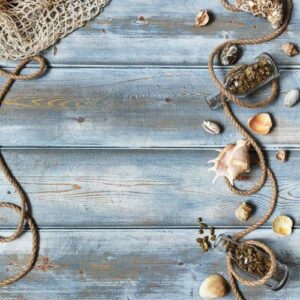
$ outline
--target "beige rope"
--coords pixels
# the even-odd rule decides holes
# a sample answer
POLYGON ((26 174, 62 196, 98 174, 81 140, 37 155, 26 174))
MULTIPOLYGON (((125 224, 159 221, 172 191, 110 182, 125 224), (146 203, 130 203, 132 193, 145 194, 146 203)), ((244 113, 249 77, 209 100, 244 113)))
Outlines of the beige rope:
MULTIPOLYGON (((26 220, 32 232, 32 251, 31 256, 25 268, 16 274, 0 281, 0 286, 4 286, 12 283, 23 277, 25 275, 31 270, 35 263, 37 258, 39 246, 38 243, 38 234, 36 226, 33 219, 30 216, 27 210, 28 199, 25 193, 9 169, 1 155, 0 156, 0 171, 2 171, 4 175, 15 190, 20 200, 20 207, 13 204, 4 202, 0 202, 0 207, 12 209, 19 214, 19 221, 16 230, 11 236, 5 237, 0 236, 0 242, 9 242, 14 240, 20 236, 23 230, 26 220)), ((36 79, 44 73, 46 69, 46 64, 44 59, 38 55, 24 60, 16 66, 14 72, 11 72, 0 69, 0 74, 8 79, 0 91, 0 104, 9 90, 15 80, 27 80, 36 79), (35 61, 39 63, 39 69, 31 74, 20 75, 20 73, 31 61, 35 61)))
MULTIPOLYGON (((292 10, 292 0, 287 0, 286 13, 284 21, 280 28, 270 34, 260 37, 252 39, 241 39, 224 42, 213 51, 209 59, 209 65, 210 76, 221 92, 221 99, 225 113, 228 118, 237 129, 252 146, 258 154, 260 168, 261 170, 260 175, 254 186, 248 190, 242 190, 230 184, 229 180, 225 179, 226 184, 233 193, 244 196, 252 195, 258 192, 264 185, 267 177, 271 180, 272 193, 268 210, 258 222, 248 227, 234 236, 234 240, 239 240, 244 237, 249 233, 255 230, 265 223, 270 217, 276 205, 278 193, 277 184, 276 180, 271 170, 267 165, 262 151, 257 143, 253 138, 239 122, 234 115, 231 110, 228 103, 226 102, 226 98, 230 99, 234 104, 247 108, 256 108, 263 107, 273 102, 278 92, 278 84, 276 80, 273 81, 272 86, 272 91, 271 95, 261 102, 255 103, 251 103, 246 100, 239 99, 225 88, 223 84, 218 79, 214 71, 214 67, 213 63, 216 56, 224 47, 230 44, 241 45, 254 45, 270 41, 276 38, 285 31, 289 23, 292 10)), ((272 276, 275 271, 276 265, 275 257, 271 249, 265 245, 257 241, 244 241, 243 244, 253 245, 262 249, 270 256, 271 265, 267 274, 259 280, 253 281, 246 280, 236 273, 230 255, 227 256, 227 265, 230 285, 237 300, 243 300, 243 297, 239 291, 235 281, 238 281, 245 285, 254 287, 265 284, 272 276)), ((238 10, 232 5, 225 0, 221 0, 224 7, 232 11, 237 12, 238 10)))

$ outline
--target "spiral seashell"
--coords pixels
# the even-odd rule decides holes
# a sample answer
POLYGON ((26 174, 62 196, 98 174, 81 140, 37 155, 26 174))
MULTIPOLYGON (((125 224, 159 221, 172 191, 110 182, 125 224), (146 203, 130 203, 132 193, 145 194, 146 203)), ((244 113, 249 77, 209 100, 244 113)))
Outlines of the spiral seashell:
POLYGON ((222 276, 218 274, 210 275, 210 276, 204 280, 200 287, 199 292, 200 297, 207 299, 215 299, 223 297, 227 294, 228 290, 226 281, 222 276))
POLYGON ((213 171, 217 173, 213 181, 214 184, 219 177, 226 177, 230 181, 231 185, 235 179, 239 177, 239 175, 250 172, 250 168, 249 145, 246 141, 242 140, 238 140, 235 144, 229 144, 223 149, 215 160, 209 161, 209 163, 214 163, 214 167, 209 169, 209 171, 213 171))

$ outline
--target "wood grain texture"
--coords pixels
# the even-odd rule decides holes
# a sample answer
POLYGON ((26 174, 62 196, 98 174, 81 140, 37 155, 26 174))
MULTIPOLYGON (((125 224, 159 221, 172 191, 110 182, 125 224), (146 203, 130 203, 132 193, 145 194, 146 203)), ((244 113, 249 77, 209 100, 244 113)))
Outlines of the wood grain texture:
MULTIPOLYGON (((67 300, 71 299, 78 300, 125 300, 159 299, 170 300, 199 300, 198 290, 200 283, 210 274, 219 273, 227 277, 225 270, 224 254, 216 250, 206 253, 202 253, 195 240, 197 236, 197 230, 87 230, 75 231, 66 230, 64 231, 41 231, 41 255, 35 269, 25 278, 12 286, 1 288, 0 294, 2 299, 13 300, 17 299, 30 300, 50 299, 67 300)), ((250 288, 242 287, 247 299, 256 300, 293 300, 298 299, 299 291, 299 277, 300 253, 298 245, 299 238, 299 232, 295 231, 293 235, 284 239, 279 238, 272 234, 270 230, 260 230, 249 237, 262 240, 274 249, 278 259, 287 264, 290 272, 290 276, 285 288, 277 292, 270 291, 266 287, 250 288)), ((24 263, 30 248, 30 235, 26 234, 17 242, 1 245, 0 260, 3 267, 2 277, 19 269, 24 263)), ((234 299, 230 293, 224 300, 234 299)), ((232 230, 226 232, 233 234, 232 230)), ((222 233, 222 229, 217 232, 222 233)))
MULTIPOLYGON (((197 226, 197 217, 202 216, 207 223, 217 226, 244 226, 257 220, 266 210, 269 204, 270 190, 269 184, 256 195, 244 198, 232 194, 221 179, 215 185, 211 184, 214 175, 207 172, 208 166, 207 161, 216 157, 216 151, 161 151, 105 150, 8 150, 3 153, 6 161, 30 198, 33 213, 40 227, 67 227, 71 228, 92 227, 164 227, 197 226), (241 201, 251 201, 256 207, 256 214, 247 224, 237 221, 233 213, 241 201)), ((292 151, 288 163, 284 164, 275 161, 275 152, 269 152, 270 161, 278 180, 280 192, 278 205, 274 215, 287 214, 293 217, 299 226, 299 205, 300 193, 299 184, 300 170, 296 166, 300 164, 300 152, 292 151)), ((3 201, 17 201, 13 190, 1 177, 0 192, 3 201)), ((1 227, 15 226, 17 218, 4 209, 0 211, 1 227)), ((254 168, 250 176, 236 183, 241 187, 250 187, 253 183, 258 170, 254 168)))
MULTIPOLYGON (((217 252, 202 254, 195 240, 197 236, 196 218, 202 216, 205 222, 217 226, 218 235, 227 226, 229 234, 246 225, 235 220, 234 211, 241 201, 250 200, 256 207, 255 215, 248 223, 254 222, 264 213, 268 205, 270 190, 269 184, 256 195, 248 198, 237 197, 229 192, 222 181, 212 186, 213 174, 208 174, 206 162, 216 156, 214 149, 236 140, 239 136, 226 119, 221 110, 211 112, 203 98, 215 90, 206 68, 209 55, 213 48, 226 39, 260 36, 272 31, 271 27, 267 22, 244 13, 234 14, 225 10, 217 0, 206 2, 199 0, 113 0, 104 13, 60 42, 56 47, 44 52, 52 67, 42 79, 31 82, 17 82, 0 108, 0 146, 5 147, 37 147, 41 149, 10 149, 2 151, 8 164, 30 198, 32 211, 41 229, 41 248, 39 260, 33 272, 16 284, 0 289, 0 298, 7 300, 97 300, 175 300, 198 300, 199 283, 208 275, 217 272, 226 276, 223 254, 217 252), (209 26, 200 29, 193 26, 196 13, 201 8, 209 9, 214 18, 209 26), (207 135, 200 127, 204 119, 212 119, 222 124, 224 131, 220 136, 207 135), (82 147, 103 149, 78 149, 82 147)), ((287 91, 300 86, 300 55, 290 59, 280 49, 281 44, 288 42, 300 43, 300 2, 294 1, 293 18, 287 32, 278 39, 267 44, 244 48, 241 62, 248 62, 265 50, 270 52, 282 67, 281 82, 281 93, 275 104, 264 109, 272 115, 275 125, 271 135, 258 138, 269 149, 284 147, 292 149, 288 164, 281 164, 275 160, 275 151, 268 151, 270 162, 278 179, 280 192, 278 206, 266 228, 258 230, 250 237, 267 242, 290 268, 290 281, 282 291, 275 293, 263 287, 256 289, 245 289, 248 300, 295 300, 299 298, 299 276, 300 258, 298 225, 300 193, 298 179, 300 175, 299 128, 300 105, 290 109, 284 107, 283 98, 287 91), (273 217, 281 214, 287 214, 294 218, 296 227, 293 235, 283 240, 274 236, 269 227, 273 217)), ((27 232, 18 241, 0 246, 1 277, 14 273, 23 266, 30 250, 30 236, 27 232)), ((5 209, 0 211, 0 226, 3 234, 8 234, 7 228, 14 228, 18 218, 5 209)), ((0 193, 3 201, 17 202, 16 195, 4 178, 0 174, 0 193)), ((257 111, 234 108, 243 124, 257 111)), ((238 182, 239 187, 252 185, 256 170, 238 182)), ((2 62, 0 66, 12 66, 16 63, 2 62)), ((267 95, 265 89, 258 96, 267 95)), ((225 300, 234 298, 230 294, 225 300)))
MULTIPOLYGON (((207 66, 209 53, 219 44, 227 39, 248 38, 253 38, 273 31, 269 23, 263 19, 255 18, 251 15, 246 13, 232 13, 223 8, 219 0, 208 1, 198 0, 175 0, 171 1, 151 0, 112 0, 110 5, 105 9, 104 13, 88 24, 64 39, 56 46, 56 50, 51 49, 45 53, 51 64, 70 65, 173 65, 207 66), (194 27, 194 19, 198 11, 203 8, 209 10, 212 16, 212 21, 208 26, 200 28, 194 27)), ((279 60, 280 64, 292 66, 300 63, 300 56, 293 58, 288 57, 280 51, 280 45, 290 41, 300 43, 300 6, 299 1, 294 1, 294 8, 292 20, 287 32, 276 40, 266 44, 245 48, 243 61, 247 62, 261 52, 268 51, 276 56, 279 60)))
MULTIPOLYGON (((42 79, 31 82, 17 82, 6 98, 0 110, 0 146, 19 147, 25 146, 34 147, 61 146, 66 147, 123 147, 127 148, 160 147, 219 147, 236 140, 240 135, 226 119, 222 109, 213 112, 205 102, 205 96, 217 90, 209 78, 208 70, 178 69, 116 69, 112 68, 90 69, 53 69, 42 79), (215 120, 223 125, 224 133, 218 136, 213 136, 203 131, 200 124, 207 119, 215 120)), ((258 138, 268 148, 284 146, 289 147, 298 147, 300 139, 299 126, 300 105, 289 109, 284 106, 283 99, 288 90, 300 87, 300 70, 282 70, 281 79, 281 93, 275 103, 263 110, 272 114, 275 124, 272 134, 258 138)), ((262 110, 248 110, 235 107, 234 111, 243 124, 254 114, 262 110)), ((270 92, 266 89, 261 91, 257 98, 265 96, 270 92)))

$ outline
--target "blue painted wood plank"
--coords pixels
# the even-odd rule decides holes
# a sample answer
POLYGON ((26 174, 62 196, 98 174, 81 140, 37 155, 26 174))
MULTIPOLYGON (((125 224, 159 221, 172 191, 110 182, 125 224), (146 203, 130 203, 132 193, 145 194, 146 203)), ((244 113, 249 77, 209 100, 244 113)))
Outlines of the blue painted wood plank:
MULTIPOLYGON (((1 289, 0 294, 2 299, 10 300, 23 299, 38 300, 42 299, 77 300, 122 300, 126 299, 135 300, 152 300, 157 299, 174 300, 199 300, 198 290, 200 283, 210 274, 219 273, 226 277, 224 254, 216 250, 203 254, 200 250, 195 240, 197 236, 197 230, 72 230, 59 231, 41 231, 41 244, 40 257, 36 267, 27 277, 15 284, 1 289)), ((273 248, 280 260, 288 265, 290 273, 290 278, 285 288, 278 292, 274 292, 265 287, 252 288, 242 287, 247 299, 256 300, 297 300, 299 293, 299 277, 300 255, 298 244, 299 238, 298 230, 291 236, 284 239, 277 238, 268 230, 260 230, 249 236, 263 241, 273 248)), ((25 234, 22 238, 14 243, 2 244, 0 252, 0 260, 3 267, 3 276, 14 273, 23 266, 30 250, 30 234, 25 234)), ((234 299, 230 293, 224 300, 234 299)), ((233 230, 225 231, 232 234, 233 230)), ((216 232, 223 233, 223 229, 216 232)))
MULTIPOLYGON (((56 147, 128 147, 133 148, 156 147, 219 147, 235 140, 240 137, 238 133, 226 119, 222 109, 213 112, 205 102, 205 96, 217 91, 210 78, 207 70, 181 69, 128 69, 118 68, 90 69, 53 69, 44 77, 36 81, 28 82, 17 82, 8 95, 0 110, 0 145, 4 147, 56 147), (218 121, 224 128, 223 134, 215 136, 205 133, 200 125, 206 119, 218 121)), ((257 137, 265 147, 298 147, 300 139, 300 120, 298 116, 300 112, 300 105, 287 109, 283 103, 283 98, 290 89, 300 87, 300 70, 282 70, 280 95, 273 105, 259 110, 233 109, 244 125, 253 114, 263 111, 271 112, 275 125, 270 135, 257 137)), ((261 91, 256 100, 269 94, 269 89, 261 91)))
MULTIPOLYGON (((186 227, 197 226, 197 217, 202 216, 207 223, 217 226, 244 226, 255 223, 266 210, 269 204, 270 190, 269 183, 256 195, 243 198, 232 194, 221 178, 215 185, 211 184, 214 174, 207 172, 208 166, 207 161, 216 158, 217 152, 204 150, 199 151, 141 150, 49 150, 21 150, 4 150, 4 156, 8 164, 30 198, 33 214, 40 227, 80 228, 103 227, 186 227), (245 224, 236 219, 234 212, 242 201, 250 201, 256 208, 254 216, 245 224)), ((297 167, 300 163, 300 151, 292 151, 288 162, 284 165, 276 160, 274 151, 269 151, 269 158, 279 184, 279 198, 276 210, 267 225, 278 215, 287 214, 294 218, 299 226, 299 204, 300 194, 299 183, 300 171, 297 167)), ((0 194, 3 201, 18 202, 12 187, 0 175, 0 194)), ((1 209, 0 214, 0 227, 14 227, 17 222, 17 216, 6 209, 1 209)), ((246 188, 252 185, 259 171, 253 164, 253 172, 236 182, 238 186, 246 188)))
MULTIPOLYGON (((87 26, 75 32, 60 42, 55 49, 46 52, 46 56, 52 64, 58 65, 176 65, 206 66, 209 55, 215 46, 228 39, 257 37, 269 33, 273 30, 267 21, 256 18, 246 13, 235 14, 224 9, 219 0, 208 1, 198 0, 150 0, 112 0, 110 5, 106 8, 103 14, 87 24, 87 26), (208 26, 200 28, 194 27, 194 19, 199 9, 208 9, 213 16, 213 21, 208 26)), ((291 66, 300 63, 300 56, 291 59, 281 52, 280 47, 283 43, 290 42, 300 43, 300 5, 299 1, 294 1, 294 10, 292 20, 287 32, 279 38, 267 44, 245 48, 243 61, 247 62, 262 51, 269 51, 278 55, 281 64, 291 66)))

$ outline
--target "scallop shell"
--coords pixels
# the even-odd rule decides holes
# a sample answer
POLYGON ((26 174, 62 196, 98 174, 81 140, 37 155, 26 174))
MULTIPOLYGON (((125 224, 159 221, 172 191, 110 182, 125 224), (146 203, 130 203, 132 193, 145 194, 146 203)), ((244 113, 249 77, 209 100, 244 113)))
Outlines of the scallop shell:
POLYGON ((201 27, 207 25, 210 19, 209 15, 207 10, 200 10, 195 18, 195 24, 197 27, 201 27))
POLYGON ((222 65, 231 65, 235 63, 239 59, 240 55, 240 53, 238 48, 236 45, 228 44, 222 50, 220 56, 220 60, 222 65))
POLYGON ((220 127, 216 122, 210 121, 204 121, 202 124, 203 129, 207 132, 211 134, 214 134, 215 135, 220 133, 221 132, 221 128, 220 127))
POLYGON ((250 172, 249 144, 243 140, 239 140, 234 144, 229 144, 223 149, 215 160, 209 161, 209 163, 214 163, 214 167, 209 169, 209 171, 215 171, 216 175, 213 181, 214 184, 219 177, 226 177, 230 181, 231 185, 235 179, 239 177, 239 175, 250 172))
POLYGON ((226 280, 220 275, 219 274, 210 275, 210 276, 204 280, 200 287, 199 292, 200 297, 208 299, 214 299, 224 297, 227 293, 228 289, 226 280))
POLYGON ((248 120, 248 125, 251 130, 258 134, 263 135, 267 135, 270 131, 273 125, 272 122, 270 115, 267 113, 260 113, 252 117, 248 120))
POLYGON ((293 225, 293 223, 292 219, 287 216, 279 216, 273 221, 272 226, 272 228, 273 232, 282 237, 284 237, 291 234, 293 225))
POLYGON ((289 91, 285 97, 284 100, 284 104, 289 107, 291 107, 293 106, 299 101, 300 97, 300 91, 298 89, 294 89, 294 90, 289 91))

